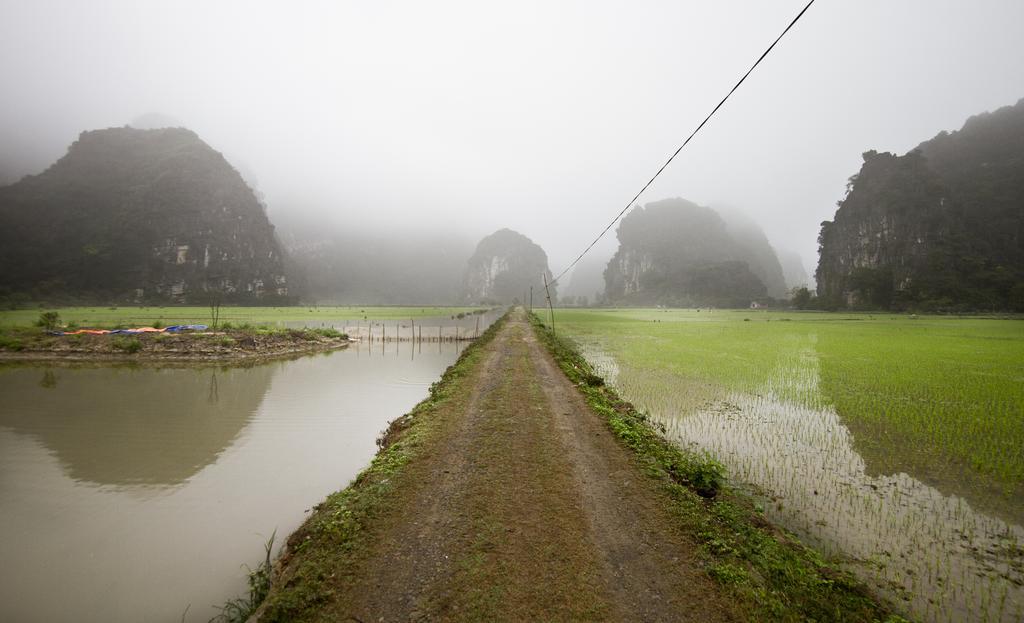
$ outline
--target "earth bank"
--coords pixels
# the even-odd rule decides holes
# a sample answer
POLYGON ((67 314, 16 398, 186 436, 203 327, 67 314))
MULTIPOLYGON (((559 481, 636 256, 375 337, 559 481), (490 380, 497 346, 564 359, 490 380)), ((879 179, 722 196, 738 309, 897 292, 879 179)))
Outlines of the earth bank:
POLYGON ((277 564, 269 594, 253 621, 416 620, 885 620, 889 612, 857 584, 758 516, 750 505, 722 485, 713 461, 687 454, 665 441, 646 419, 601 382, 572 349, 517 309, 486 332, 433 388, 430 397, 392 425, 379 442, 382 451, 349 487, 330 496, 290 538, 277 564))

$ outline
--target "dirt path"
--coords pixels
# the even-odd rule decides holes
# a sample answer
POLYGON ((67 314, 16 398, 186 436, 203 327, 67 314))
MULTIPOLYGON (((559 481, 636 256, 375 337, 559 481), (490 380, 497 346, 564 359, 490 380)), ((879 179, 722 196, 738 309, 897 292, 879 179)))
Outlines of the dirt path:
POLYGON ((420 459, 408 465, 399 487, 397 506, 377 523, 371 552, 333 588, 333 597, 318 616, 322 621, 515 620, 712 621, 740 618, 697 564, 693 546, 674 526, 661 493, 585 402, 537 340, 522 311, 516 311, 484 352, 483 363, 475 368, 471 394, 446 416, 445 431, 420 459))

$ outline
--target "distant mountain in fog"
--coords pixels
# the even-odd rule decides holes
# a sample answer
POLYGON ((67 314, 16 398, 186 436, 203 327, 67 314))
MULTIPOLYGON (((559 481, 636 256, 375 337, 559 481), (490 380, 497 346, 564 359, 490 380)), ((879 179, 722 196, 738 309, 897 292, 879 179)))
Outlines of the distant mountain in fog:
POLYGON ((713 208, 726 223, 728 233, 738 248, 739 259, 746 261, 749 268, 764 284, 767 290, 767 295, 774 298, 785 298, 787 290, 783 269, 775 251, 761 227, 752 219, 739 211, 719 208, 713 208))
POLYGON ((605 290, 604 273, 610 259, 608 256, 594 255, 588 254, 581 259, 572 272, 567 285, 560 288, 563 302, 567 302, 569 297, 576 299, 586 298, 586 301, 574 301, 578 304, 597 304, 603 299, 605 290))
MULTIPOLYGON (((332 222, 282 213, 275 217, 282 242, 287 252, 287 269, 293 288, 305 301, 343 304, 424 305, 454 305, 470 303, 511 303, 532 285, 539 286, 541 270, 547 270, 547 259, 543 250, 521 234, 504 229, 482 239, 475 247, 470 239, 456 233, 421 231, 362 231, 332 222)), ((539 287, 535 291, 535 301, 541 296, 539 287)))
POLYGON ((776 254, 782 269, 786 285, 787 291, 794 288, 805 287, 814 288, 800 255, 794 251, 786 249, 776 249, 776 254))
POLYGON ((252 191, 225 158, 186 128, 146 130, 125 127, 83 132, 60 160, 42 172, 0 189, 0 287, 6 296, 43 300, 197 302, 214 293, 230 302, 283 300, 288 294, 282 254, 274 235, 274 229, 252 191))
MULTIPOLYGON (((534 301, 543 300, 542 283, 542 273, 551 281, 552 275, 548 266, 547 256, 541 247, 524 235, 509 229, 502 229, 481 240, 466 264, 464 278, 464 301, 475 303, 511 303, 517 300, 522 302, 528 294, 530 287, 534 285, 534 301)), ((552 286, 552 300, 557 297, 552 286)))
POLYGON ((823 222, 819 238, 820 256, 816 274, 819 299, 827 307, 969 310, 1024 310, 1024 99, 1013 105, 969 118, 960 132, 943 132, 902 156, 872 151, 863 154, 864 162, 859 172, 850 179, 846 197, 840 202, 833 221, 823 222))
POLYGON ((744 306, 770 295, 781 295, 785 288, 781 268, 773 250, 758 226, 748 219, 730 213, 729 222, 713 209, 698 205, 676 197, 634 208, 620 223, 616 232, 621 245, 605 271, 606 295, 610 302, 630 304, 709 305, 731 307, 744 306))
POLYGON ((1 160, 0 161, 0 186, 11 184, 17 181, 18 176, 15 172, 16 168, 13 164, 9 164, 1 160))
POLYGON ((454 305, 462 301, 462 276, 467 260, 473 250, 472 241, 459 235, 442 232, 428 232, 394 231, 368 232, 310 218, 304 219, 283 214, 276 217, 281 239, 287 251, 289 275, 304 300, 323 303, 358 304, 454 305))

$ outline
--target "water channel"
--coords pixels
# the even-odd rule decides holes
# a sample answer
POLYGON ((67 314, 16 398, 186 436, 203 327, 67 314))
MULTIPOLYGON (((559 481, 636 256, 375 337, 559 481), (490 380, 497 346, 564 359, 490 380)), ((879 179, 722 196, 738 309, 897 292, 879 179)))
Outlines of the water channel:
POLYGON ((279 544, 303 521, 309 509, 333 491, 343 488, 373 457, 377 435, 394 419, 419 402, 467 342, 362 342, 340 351, 247 367, 114 367, 10 365, 0 369, 0 559, 5 564, 0 589, 0 621, 207 621, 218 612, 212 607, 245 592, 246 566, 259 563, 264 543, 276 529, 279 544))

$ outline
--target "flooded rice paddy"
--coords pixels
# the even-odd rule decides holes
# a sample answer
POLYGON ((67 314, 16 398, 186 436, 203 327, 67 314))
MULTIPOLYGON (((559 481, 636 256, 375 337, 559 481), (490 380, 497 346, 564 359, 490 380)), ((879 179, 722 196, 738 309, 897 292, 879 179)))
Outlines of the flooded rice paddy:
MULTIPOLYGON (((1005 486, 973 487, 980 477, 971 468, 946 465, 934 471, 919 468, 929 462, 879 456, 880 449, 899 447, 894 441, 871 437, 888 432, 843 417, 843 403, 809 398, 821 394, 822 364, 816 349, 817 335, 805 327, 786 328, 789 354, 774 361, 755 387, 737 388, 738 383, 718 383, 637 358, 634 341, 649 341, 669 359, 673 351, 663 341, 673 338, 664 332, 645 332, 643 325, 604 331, 581 323, 562 322, 583 344, 586 357, 623 395, 667 426, 669 434, 681 444, 708 450, 728 466, 732 482, 750 489, 770 519, 789 529, 860 576, 912 618, 927 621, 1024 621, 1024 511, 1018 491, 1005 486)), ((904 446, 906 455, 915 454, 918 449, 904 446)))
POLYGON ((0 554, 5 570, 0 587, 0 621, 205 621, 218 612, 212 607, 244 592, 246 567, 260 562, 263 544, 276 529, 279 543, 304 520, 305 511, 348 482, 373 457, 376 438, 389 421, 411 409, 456 358, 464 343, 356 343, 346 350, 256 366, 188 368, 6 366, 0 371, 0 554))

